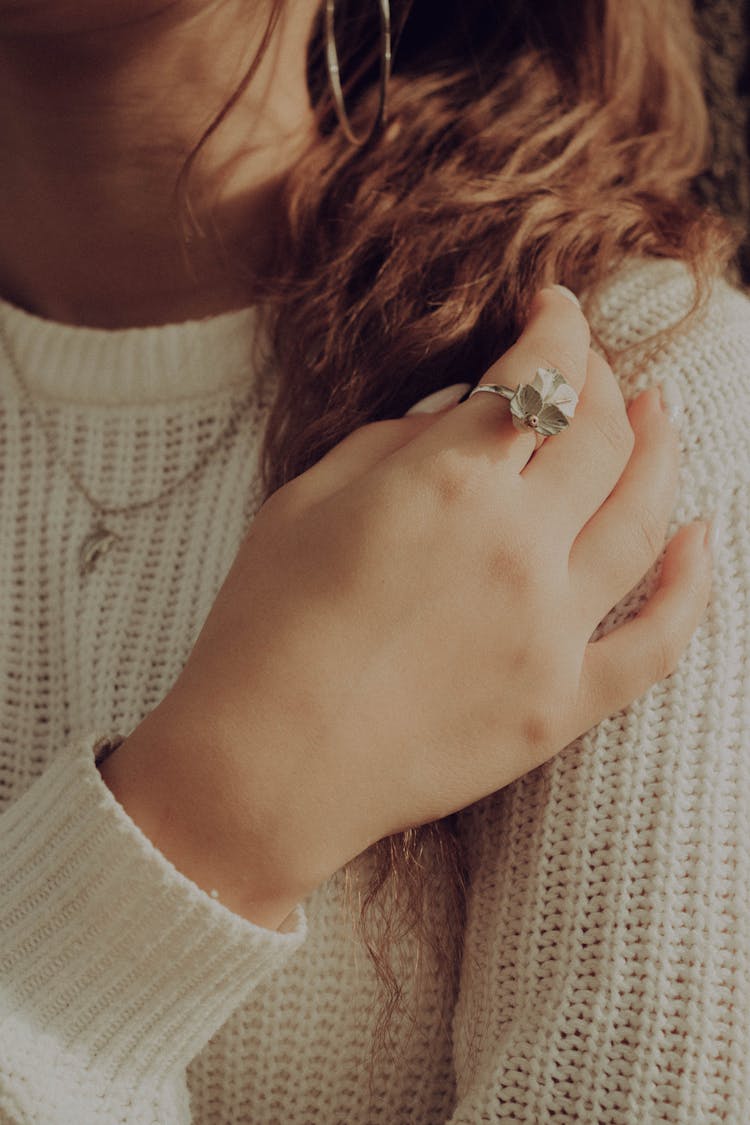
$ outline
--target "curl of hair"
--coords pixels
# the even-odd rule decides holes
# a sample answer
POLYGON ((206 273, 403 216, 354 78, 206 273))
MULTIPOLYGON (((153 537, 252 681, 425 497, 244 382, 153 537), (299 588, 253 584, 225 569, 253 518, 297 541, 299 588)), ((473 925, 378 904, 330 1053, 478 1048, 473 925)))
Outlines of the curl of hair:
MULTIPOLYGON (((309 78, 319 122, 318 136, 286 178, 281 199, 280 233, 272 267, 259 281, 277 363, 277 394, 266 432, 263 463, 268 493, 305 470, 356 427, 370 420, 400 416, 414 401, 449 383, 475 380, 516 339, 535 291, 556 281, 594 300, 597 287, 629 256, 666 257, 685 261, 696 278, 696 307, 733 252, 733 239, 722 221, 702 210, 690 187, 710 157, 709 129, 700 78, 699 49, 687 0, 538 0, 462 0, 462 4, 416 0, 401 7, 387 127, 374 145, 354 150, 336 127, 315 37, 310 51, 309 78)), ((455 816, 375 844, 373 876, 360 905, 364 939, 386 992, 379 1036, 402 1000, 393 951, 403 934, 420 931, 455 980, 468 875, 455 816), (440 857, 441 879, 451 887, 447 918, 439 933, 424 933, 425 849, 440 857)), ((378 103, 377 55, 353 47, 348 58, 350 115, 356 129, 364 132, 378 103)), ((378 43, 377 25, 351 11, 344 17, 354 42, 378 43)), ((284 1, 274 0, 273 19, 284 1)))

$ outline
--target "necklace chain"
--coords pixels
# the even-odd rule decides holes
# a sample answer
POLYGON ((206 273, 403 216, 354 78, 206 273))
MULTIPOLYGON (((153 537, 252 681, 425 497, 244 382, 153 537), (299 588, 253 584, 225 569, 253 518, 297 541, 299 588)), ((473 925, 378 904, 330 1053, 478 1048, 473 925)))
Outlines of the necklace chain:
POLYGON ((130 514, 153 506, 171 497, 181 488, 198 477, 214 455, 222 448, 227 448, 237 433, 240 422, 256 398, 254 389, 241 401, 220 433, 203 451, 190 470, 157 495, 125 505, 106 505, 97 500, 60 452, 54 434, 39 410, 14 352, 5 326, 0 318, 0 342, 11 370, 26 402, 43 432, 53 458, 61 465, 74 488, 81 494, 97 515, 94 528, 83 541, 79 557, 79 571, 82 577, 91 571, 98 559, 104 556, 115 542, 124 539, 105 525, 104 517, 130 514))

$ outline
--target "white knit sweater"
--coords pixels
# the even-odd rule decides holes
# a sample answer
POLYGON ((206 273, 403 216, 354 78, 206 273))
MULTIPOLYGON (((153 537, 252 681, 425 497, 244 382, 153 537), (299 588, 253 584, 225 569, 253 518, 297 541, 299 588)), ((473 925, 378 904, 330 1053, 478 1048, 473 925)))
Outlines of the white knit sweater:
MULTIPOLYGON (((750 1122, 750 547, 746 490, 750 476, 750 301, 722 283, 706 313, 644 366, 635 357, 620 366, 626 396, 668 374, 682 387, 685 404, 681 489, 674 523, 719 513, 726 521, 716 560, 713 603, 674 675, 529 776, 461 814, 471 858, 471 889, 459 995, 436 973, 422 992, 414 1030, 396 1022, 396 1057, 377 1057, 371 1086, 367 1073, 378 998, 376 977, 346 912, 339 875, 301 904, 288 932, 274 933, 247 923, 197 888, 155 850, 110 795, 93 764, 92 746, 99 736, 131 730, 168 691, 190 651, 258 502, 257 451, 273 377, 247 374, 255 320, 252 310, 182 326, 110 332, 61 327, 0 305, 15 350, 60 453, 101 502, 116 506, 150 498, 184 476, 223 427, 238 399, 253 394, 234 442, 166 501, 109 521, 124 537, 84 580, 77 573, 78 550, 92 523, 91 509, 63 472, 39 423, 24 405, 4 357, 0 361, 0 842, 0 1122, 171 1125, 474 1125, 479 1122, 629 1125, 750 1122)), ((672 323, 686 306, 690 286, 681 266, 636 262, 607 289, 597 326, 615 346, 631 343, 672 323)), ((612 613, 605 628, 635 610, 651 578, 612 613)), ((433 924, 439 924, 442 887, 433 880, 433 924)))

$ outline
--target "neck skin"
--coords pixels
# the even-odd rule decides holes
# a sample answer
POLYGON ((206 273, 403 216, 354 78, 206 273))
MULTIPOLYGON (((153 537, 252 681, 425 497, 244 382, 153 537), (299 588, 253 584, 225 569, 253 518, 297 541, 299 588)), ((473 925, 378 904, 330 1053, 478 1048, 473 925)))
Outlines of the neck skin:
POLYGON ((215 314, 248 305, 248 281, 226 261, 262 264, 272 245, 274 204, 283 175, 315 133, 305 78, 305 52, 319 0, 288 0, 263 61, 237 106, 202 151, 190 180, 190 203, 200 229, 192 232, 187 253, 175 188, 185 161, 214 115, 233 93, 252 61, 267 24, 269 0, 89 0, 35 0, 20 6, 0 0, 0 149, 4 174, 0 179, 0 294, 37 315, 63 322, 109 328, 176 322, 215 314), (226 253, 217 251, 217 233, 226 253))

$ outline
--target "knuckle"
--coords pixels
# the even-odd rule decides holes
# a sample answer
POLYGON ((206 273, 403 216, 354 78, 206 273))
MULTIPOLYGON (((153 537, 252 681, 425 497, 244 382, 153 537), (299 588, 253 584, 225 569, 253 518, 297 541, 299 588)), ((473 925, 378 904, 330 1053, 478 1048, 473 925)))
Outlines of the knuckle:
POLYGON ((651 507, 645 507, 640 510, 637 524, 639 537, 643 550, 644 557, 652 561, 658 556, 664 544, 666 528, 664 522, 651 507))
POLYGON ((368 485, 365 491, 361 493, 362 500, 350 517, 350 524, 359 531, 362 542, 366 543, 384 559, 391 558, 403 550, 405 545, 419 541, 424 535, 428 535, 434 520, 433 506, 418 474, 411 474, 407 477, 399 470, 395 469, 378 474, 368 485))
POLYGON ((522 722, 521 736, 529 759, 532 764, 538 764, 544 761, 553 753, 556 746, 556 730, 558 725, 552 712, 547 708, 538 706, 528 710, 522 722))
POLYGON ((401 477, 395 472, 386 472, 377 475, 369 481, 363 495, 363 502, 358 507, 358 512, 371 528, 374 533, 384 536, 395 526, 400 526, 402 518, 407 521, 412 520, 414 515, 414 506, 410 501, 410 494, 404 494, 401 477))
POLYGON ((580 349, 570 346, 550 335, 542 334, 537 334, 534 339, 534 351, 533 360, 534 368, 541 366, 556 368, 574 386, 580 387, 584 373, 581 361, 580 349))
POLYGON ((635 437, 622 404, 617 404, 601 411, 594 416, 594 423, 607 448, 614 454, 618 463, 624 466, 629 460, 635 446, 635 437))
POLYGON ((487 577, 492 588, 502 585, 513 590, 518 603, 528 608, 536 607, 538 615, 547 612, 553 567, 552 560, 541 535, 533 527, 501 544, 494 543, 488 555, 486 566, 487 577))
POLYGON ((536 586, 536 572, 529 562, 528 556, 518 551, 503 547, 497 547, 488 554, 486 566, 486 577, 490 588, 496 588, 502 585, 512 588, 519 602, 526 604, 531 600, 536 586))
POLYGON ((477 489, 477 475, 475 463, 464 453, 454 448, 443 448, 431 458, 427 467, 427 477, 431 488, 442 505, 453 506, 466 502, 477 489))

